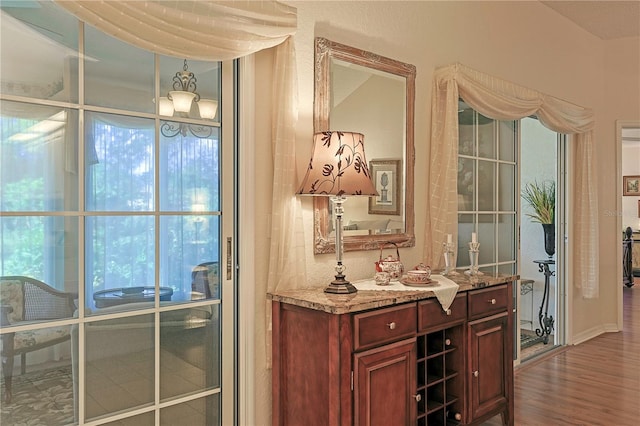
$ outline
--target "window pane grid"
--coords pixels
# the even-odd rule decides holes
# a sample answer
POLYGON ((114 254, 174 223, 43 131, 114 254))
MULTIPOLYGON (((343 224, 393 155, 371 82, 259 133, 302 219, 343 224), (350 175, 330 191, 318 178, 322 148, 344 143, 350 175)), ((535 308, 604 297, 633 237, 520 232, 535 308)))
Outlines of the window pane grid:
MULTIPOLYGON (((67 91, 54 97, 40 91, 0 94, 2 104, 0 161, 3 172, 11 170, 25 182, 0 179, 0 226, 2 230, 0 275, 29 275, 60 289, 79 293, 79 309, 76 319, 46 321, 47 326, 69 326, 74 344, 62 350, 63 355, 79 347, 76 357, 87 364, 78 367, 80 378, 75 413, 85 420, 98 417, 124 418, 117 410, 133 409, 132 413, 163 408, 219 392, 220 361, 211 359, 219 348, 220 277, 216 265, 208 265, 204 285, 194 291, 192 270, 201 263, 218 263, 221 209, 219 200, 220 122, 193 117, 172 116, 169 120, 181 130, 210 129, 210 138, 176 135, 176 140, 192 144, 186 160, 173 169, 182 174, 173 186, 161 187, 165 164, 158 161, 163 144, 159 129, 168 117, 158 115, 154 102, 165 88, 158 86, 158 56, 147 52, 144 59, 153 58, 144 91, 151 96, 139 95, 127 98, 126 79, 116 77, 131 66, 130 62, 100 56, 101 41, 109 37, 74 21, 68 28, 79 29, 73 50, 91 52, 70 61, 72 78, 60 86, 67 91), (202 383, 193 380, 188 396, 164 392, 160 403, 154 389, 168 379, 152 372, 163 364, 173 366, 194 365, 202 383), (104 306, 110 299, 95 298, 99 291, 113 291, 119 300, 156 293, 166 286, 174 293, 171 299, 163 300, 161 290, 150 305, 104 306), (124 379, 156 384, 135 387, 140 391, 129 400, 109 385, 124 385, 124 379), (171 265, 180 252, 194 252, 176 273, 177 281, 156 264, 171 265), (11 134, 30 139, 30 144, 17 145, 28 157, 11 152, 11 134), (120 351, 144 354, 126 369, 120 351), (124 405, 108 408, 95 403, 107 400, 107 395, 123 397, 110 399, 116 406, 121 398, 124 405), (184 223, 180 237, 176 237, 171 221, 184 223), (13 256, 18 239, 27 258, 13 256), (9 102, 20 111, 14 118, 7 114, 9 102), (162 201, 183 191, 188 195, 168 203, 162 201), (153 344, 164 344, 162 359, 153 344), (121 71, 115 74, 109 71, 109 61, 121 71), (94 62, 76 60, 89 57, 101 59, 94 62), (155 408, 140 408, 152 402, 155 408), (15 158, 28 159, 17 164, 15 158)), ((201 93, 209 98, 220 97, 220 64, 210 63, 207 70, 198 75, 204 83, 201 93)), ((207 413, 206 424, 217 424, 220 420, 216 413, 207 413)), ((35 322, 14 331, 43 329, 42 324, 35 322)), ((39 58, 32 53, 26 65, 36 66, 39 58)), ((167 155, 172 160, 178 150, 167 155)), ((141 57, 138 53, 124 56, 141 57)))
POLYGON ((461 101, 461 111, 459 115, 460 135, 458 162, 458 211, 459 215, 458 266, 467 267, 470 263, 468 256, 467 244, 471 237, 471 232, 477 232, 480 245, 479 266, 480 270, 490 273, 515 269, 516 255, 515 245, 516 225, 516 200, 515 185, 517 165, 515 153, 515 146, 517 122, 499 122, 483 116, 472 110, 461 101))

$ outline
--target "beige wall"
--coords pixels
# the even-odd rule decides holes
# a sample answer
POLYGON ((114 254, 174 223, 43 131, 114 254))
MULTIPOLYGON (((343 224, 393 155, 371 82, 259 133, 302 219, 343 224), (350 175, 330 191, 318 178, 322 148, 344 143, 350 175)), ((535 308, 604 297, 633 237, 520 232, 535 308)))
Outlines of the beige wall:
MULTIPOLYGON (((616 201, 614 189, 616 184, 615 119, 640 120, 639 54, 640 42, 638 38, 605 42, 589 34, 538 2, 366 2, 286 1, 298 9, 298 31, 295 37, 299 85, 298 162, 301 176, 308 160, 313 132, 313 37, 319 36, 417 65, 415 146, 417 163, 428 164, 431 88, 432 76, 435 68, 456 62, 595 110, 597 123, 596 133, 599 183, 600 211, 615 209, 616 201)), ((569 337, 581 340, 615 327, 617 319, 617 284, 614 279, 618 266, 616 252, 618 231, 614 219, 601 214, 600 219, 600 300, 584 300, 576 292, 570 300, 569 337)), ((256 226, 256 277, 256 424, 270 424, 270 371, 265 369, 264 322, 268 241, 268 217, 258 214, 256 226)), ((415 167, 416 248, 401 250, 401 260, 410 265, 423 261, 427 176, 427 167, 415 167)), ((332 278, 334 255, 314 255, 312 251, 312 212, 310 200, 304 200, 308 285, 322 287, 332 278)), ((258 159, 256 181, 257 205, 269 209, 271 170, 267 160, 271 156, 268 123, 262 120, 257 126, 256 155, 258 159)), ((260 101, 256 105, 256 118, 269 109, 271 56, 268 52, 257 56, 256 84, 260 101)), ((347 277, 352 280, 371 276, 378 252, 346 252, 347 277)))

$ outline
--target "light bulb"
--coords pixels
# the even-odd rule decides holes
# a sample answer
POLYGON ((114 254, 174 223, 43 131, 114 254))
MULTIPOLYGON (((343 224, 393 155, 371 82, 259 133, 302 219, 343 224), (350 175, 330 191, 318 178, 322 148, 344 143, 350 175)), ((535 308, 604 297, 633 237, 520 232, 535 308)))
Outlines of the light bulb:
POLYGON ((165 116, 172 116, 174 112, 174 107, 172 102, 166 97, 160 97, 159 104, 159 114, 165 116))
POLYGON ((216 115, 218 106, 218 102, 216 100, 202 99, 197 102, 201 118, 213 120, 216 115))
POLYGON ((191 109, 191 105, 193 100, 196 96, 193 92, 179 91, 170 91, 169 94, 172 100, 175 111, 180 112, 184 112, 188 113, 191 109))

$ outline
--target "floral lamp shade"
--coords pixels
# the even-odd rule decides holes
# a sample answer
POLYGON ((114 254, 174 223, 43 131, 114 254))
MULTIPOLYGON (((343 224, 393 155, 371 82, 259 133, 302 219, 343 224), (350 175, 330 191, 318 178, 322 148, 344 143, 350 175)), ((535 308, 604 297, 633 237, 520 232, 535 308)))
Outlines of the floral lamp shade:
POLYGON ((345 267, 342 262, 343 245, 342 228, 343 203, 347 196, 359 195, 364 196, 377 196, 378 194, 372 182, 364 151, 364 137, 361 133, 337 131, 326 131, 314 134, 314 145, 311 159, 302 184, 297 193, 301 194, 331 197, 334 205, 336 256, 335 279, 324 289, 324 293, 341 294, 348 294, 357 292, 355 286, 346 280, 344 273, 345 267))
POLYGON ((354 132, 332 131, 314 133, 314 145, 311 159, 309 165, 298 194, 325 196, 349 196, 353 195, 374 196, 378 194, 372 182, 364 150, 364 135, 354 132))

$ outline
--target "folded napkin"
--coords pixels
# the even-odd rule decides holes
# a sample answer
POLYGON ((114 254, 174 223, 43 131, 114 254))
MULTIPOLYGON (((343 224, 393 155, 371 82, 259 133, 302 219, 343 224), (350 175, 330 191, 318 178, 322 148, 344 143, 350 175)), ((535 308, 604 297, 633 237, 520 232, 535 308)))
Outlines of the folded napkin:
POLYGON ((460 286, 453 281, 441 275, 431 275, 431 279, 438 282, 437 286, 432 287, 432 291, 434 292, 442 307, 444 311, 448 310, 453 302, 460 286))
POLYGON ((376 285, 373 279, 353 282, 351 283, 359 290, 392 291, 432 291, 440 303, 445 312, 449 309, 457 293, 460 286, 453 281, 441 275, 431 275, 431 280, 435 281, 438 283, 422 287, 407 286, 398 281, 392 281, 389 285, 383 286, 376 285))

